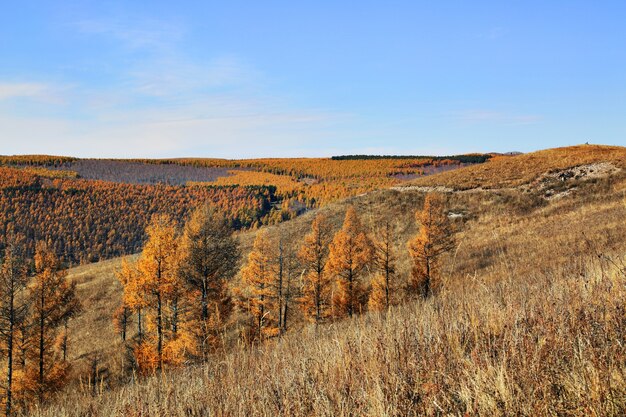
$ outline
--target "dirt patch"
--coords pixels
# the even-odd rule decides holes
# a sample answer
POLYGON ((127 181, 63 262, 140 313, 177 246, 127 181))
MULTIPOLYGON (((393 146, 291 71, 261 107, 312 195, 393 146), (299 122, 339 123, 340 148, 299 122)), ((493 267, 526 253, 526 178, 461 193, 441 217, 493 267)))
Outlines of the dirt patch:
POLYGON ((550 200, 563 198, 571 195, 578 188, 575 184, 594 179, 605 178, 620 171, 620 169, 611 163, 607 162, 598 162, 600 163, 587 164, 547 173, 531 183, 520 187, 521 190, 526 191, 542 192, 544 199, 550 200))
POLYGON ((574 180, 585 180, 597 178, 604 178, 621 170, 610 162, 601 162, 592 164, 578 166, 566 169, 548 173, 544 175, 530 185, 540 189, 544 189, 556 182, 561 182, 563 183, 574 180))
POLYGON ((414 191, 427 193, 431 192, 448 193, 456 191, 453 188, 441 186, 395 186, 390 189, 403 192, 408 191, 414 191))
POLYGON ((543 192, 543 197, 547 199, 557 199, 565 197, 569 195, 577 189, 576 182, 608 177, 622 170, 613 164, 608 162, 601 162, 591 164, 577 166, 547 173, 541 176, 533 182, 516 187, 484 188, 480 186, 463 190, 455 190, 454 188, 442 186, 423 186, 409 185, 392 187, 393 190, 402 191, 412 191, 428 193, 430 192, 447 193, 461 193, 494 192, 506 190, 513 191, 515 190, 527 192, 534 192, 538 191, 543 192))

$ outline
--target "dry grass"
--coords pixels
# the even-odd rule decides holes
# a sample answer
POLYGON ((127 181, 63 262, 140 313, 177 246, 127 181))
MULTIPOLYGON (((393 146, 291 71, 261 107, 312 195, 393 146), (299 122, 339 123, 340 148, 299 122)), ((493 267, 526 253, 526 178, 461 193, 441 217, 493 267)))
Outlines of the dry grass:
POLYGON ((249 351, 239 351, 217 358, 207 366, 187 369, 146 380, 100 396, 79 392, 60 399, 60 404, 35 415, 48 416, 333 416, 485 415, 623 415, 626 411, 626 343, 624 305, 626 301, 626 278, 624 272, 600 263, 587 263, 585 268, 559 268, 532 276, 515 276, 490 284, 476 277, 444 290, 427 302, 414 301, 383 316, 372 314, 316 331, 314 326, 249 351))
POLYGON ((112 314, 121 303, 122 293, 122 287, 115 275, 121 265, 121 258, 81 266, 71 269, 68 278, 77 283, 77 294, 84 307, 83 313, 75 319, 70 322, 70 331, 69 360, 73 367, 74 387, 91 372, 90 366, 94 359, 98 359, 101 375, 107 377, 107 384, 114 384, 121 375, 123 358, 121 354, 123 347, 119 336, 115 333, 112 323, 112 314))
POLYGON ((545 173, 556 171, 576 166, 602 162, 611 162, 622 168, 626 168, 626 148, 622 147, 593 145, 581 145, 569 147, 552 149, 510 157, 496 157, 486 163, 446 172, 436 175, 419 178, 410 182, 411 185, 426 186, 443 186, 458 189, 514 187, 529 183, 545 173))
MULTIPOLYGON (((485 193, 448 193, 450 211, 463 214, 457 222, 457 250, 449 256, 437 296, 427 302, 411 300, 385 317, 373 314, 316 330, 298 321, 284 339, 250 350, 234 345, 229 354, 218 355, 208 366, 183 369, 121 387, 114 377, 107 380, 114 389, 95 396, 77 383, 40 416, 178 415, 198 416, 279 415, 365 415, 380 416, 407 415, 623 415, 626 410, 626 278, 619 259, 626 251, 625 170, 604 178, 573 180, 566 185, 570 193, 559 199, 544 199, 543 190, 525 191, 509 187, 534 181, 545 173, 583 164, 607 161, 622 167, 624 148, 591 147, 593 153, 585 157, 577 146, 565 161, 553 159, 563 150, 549 150, 534 156, 541 168, 529 169, 512 180, 502 167, 503 188, 485 193), (617 266, 605 260, 604 255, 611 255, 617 266)), ((71 350, 77 376, 87 371, 88 359, 98 352, 113 376, 121 367, 122 347, 112 329, 110 316, 122 296, 113 272, 119 260, 74 269, 70 276, 76 280, 88 311, 73 324, 74 340, 71 350)), ((405 243, 416 231, 413 214, 422 204, 423 192, 383 190, 331 204, 321 209, 338 229, 348 205, 354 205, 371 231, 384 219, 394 219, 398 227, 399 277, 406 277, 410 267, 405 243)), ((295 236, 304 236, 317 210, 286 223, 270 228, 270 233, 287 230, 295 236)), ((250 248, 255 231, 240 234, 244 254, 250 248)), ((463 169, 430 177, 436 180, 467 170, 463 169)), ((482 165, 469 168, 466 183, 482 165)))

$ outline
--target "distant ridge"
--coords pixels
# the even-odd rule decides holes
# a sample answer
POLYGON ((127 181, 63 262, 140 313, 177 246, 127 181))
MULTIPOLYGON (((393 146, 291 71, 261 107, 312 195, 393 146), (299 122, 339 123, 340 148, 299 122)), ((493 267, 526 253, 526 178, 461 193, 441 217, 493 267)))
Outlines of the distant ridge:
POLYGON ((481 163, 485 162, 493 156, 493 154, 468 154, 464 155, 438 156, 414 155, 348 155, 332 156, 331 160, 366 160, 389 159, 421 159, 444 160, 454 160, 463 163, 481 163))

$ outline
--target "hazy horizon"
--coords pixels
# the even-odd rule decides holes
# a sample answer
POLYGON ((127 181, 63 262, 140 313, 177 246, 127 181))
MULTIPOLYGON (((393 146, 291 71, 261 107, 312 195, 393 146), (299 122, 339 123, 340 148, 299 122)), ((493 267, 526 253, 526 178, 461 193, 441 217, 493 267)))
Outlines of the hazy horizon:
POLYGON ((485 1, 463 4, 455 2, 419 3, 403 1, 382 5, 368 2, 356 4, 276 2, 257 4, 236 1, 220 4, 193 1, 180 5, 165 1, 49 2, 6 3, 0 21, 0 154, 51 154, 84 157, 211 157, 237 159, 254 157, 321 156, 363 154, 445 155, 478 152, 523 152, 587 142, 626 146, 626 58, 622 52, 626 39, 626 5, 616 1, 597 3, 581 1, 529 2, 513 4, 485 1))

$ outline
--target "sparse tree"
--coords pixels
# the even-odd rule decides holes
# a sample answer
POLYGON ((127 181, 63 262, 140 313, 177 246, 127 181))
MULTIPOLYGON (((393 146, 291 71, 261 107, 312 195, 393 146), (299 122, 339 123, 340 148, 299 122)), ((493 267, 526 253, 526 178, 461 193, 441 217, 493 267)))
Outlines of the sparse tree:
POLYGON ((248 257, 247 263, 241 272, 242 278, 242 287, 235 290, 240 308, 252 315, 252 330, 253 338, 260 340, 267 336, 278 335, 276 303, 272 286, 276 276, 275 251, 267 230, 262 230, 257 233, 253 248, 248 257))
POLYGON ((196 319, 200 350, 205 361, 210 349, 215 343, 216 336, 223 327, 232 310, 232 302, 228 292, 228 281, 236 274, 239 261, 241 257, 239 247, 226 218, 221 214, 207 206, 203 206, 195 211, 185 226, 181 244, 181 273, 188 287, 196 298, 199 315, 196 319))
POLYGON ((115 311, 113 316, 114 326, 117 332, 120 336, 123 343, 127 341, 128 328, 132 322, 132 310, 124 304, 115 311))
POLYGON ((273 294, 276 299, 278 311, 278 326, 281 333, 286 332, 290 305, 291 305, 294 290, 293 285, 294 278, 297 272, 298 266, 297 258, 292 241, 292 236, 290 232, 280 231, 279 233, 277 267, 277 278, 272 282, 273 290, 273 294))
MULTIPOLYGON (((116 275, 123 287, 123 304, 120 309, 126 309, 137 314, 137 339, 138 343, 142 343, 144 334, 144 311, 148 305, 148 289, 137 268, 137 262, 125 258, 122 261, 122 266, 116 275)), ((114 321, 117 319, 114 315, 114 321)))
POLYGON ((182 284, 178 281, 177 234, 176 228, 171 218, 166 215, 155 215, 146 230, 148 238, 138 262, 139 280, 140 285, 145 291, 148 307, 155 313, 156 341, 156 369, 162 369, 163 363, 164 329, 165 319, 164 315, 165 309, 177 287, 182 284))
POLYGON ((328 258, 329 246, 332 239, 332 229, 327 219, 324 215, 320 214, 313 220, 311 227, 311 231, 305 236, 304 241, 298 253, 298 256, 304 268, 302 295, 300 299, 300 306, 304 314, 309 320, 314 321, 318 325, 331 315, 331 311, 332 277, 325 270, 326 263, 328 258))
POLYGON ((394 225, 387 219, 379 230, 376 238, 373 243, 374 245, 374 264, 377 270, 377 274, 372 281, 372 288, 368 304, 368 307, 373 310, 388 310, 390 306, 397 302, 397 289, 398 285, 395 281, 396 265, 396 259, 393 247, 395 239, 394 225))
POLYGON ((29 289, 29 301, 32 307, 31 324, 35 330, 32 335, 36 341, 34 361, 36 369, 31 368, 29 374, 34 382, 38 399, 41 403, 47 394, 60 389, 66 379, 69 366, 66 362, 57 360, 53 347, 58 328, 68 319, 75 316, 81 310, 81 305, 76 296, 76 285, 66 279, 67 271, 63 270, 57 257, 47 244, 39 241, 36 246, 35 263, 36 274, 32 285, 29 289))
POLYGON ((416 293, 425 298, 429 297, 432 293, 433 280, 437 278, 440 271, 442 255, 451 250, 454 246, 450 224, 444 210, 444 201, 440 195, 428 194, 425 199, 423 209, 416 213, 416 219, 421 228, 418 235, 408 243, 408 250, 413 262, 411 277, 408 288, 409 292, 416 293))
POLYGON ((24 260, 20 251, 21 242, 15 236, 11 236, 5 249, 0 271, 0 335, 6 348, 6 360, 5 415, 10 416, 12 412, 14 365, 14 353, 18 330, 24 321, 28 306, 25 302, 24 292, 27 282, 27 271, 24 260))
POLYGON ((365 292, 361 280, 364 269, 371 262, 373 254, 373 247, 358 216, 354 207, 348 207, 342 228, 335 235, 330 245, 328 262, 326 267, 329 274, 335 277, 336 291, 333 301, 336 317, 351 316, 360 311, 366 300, 364 300, 365 292))

